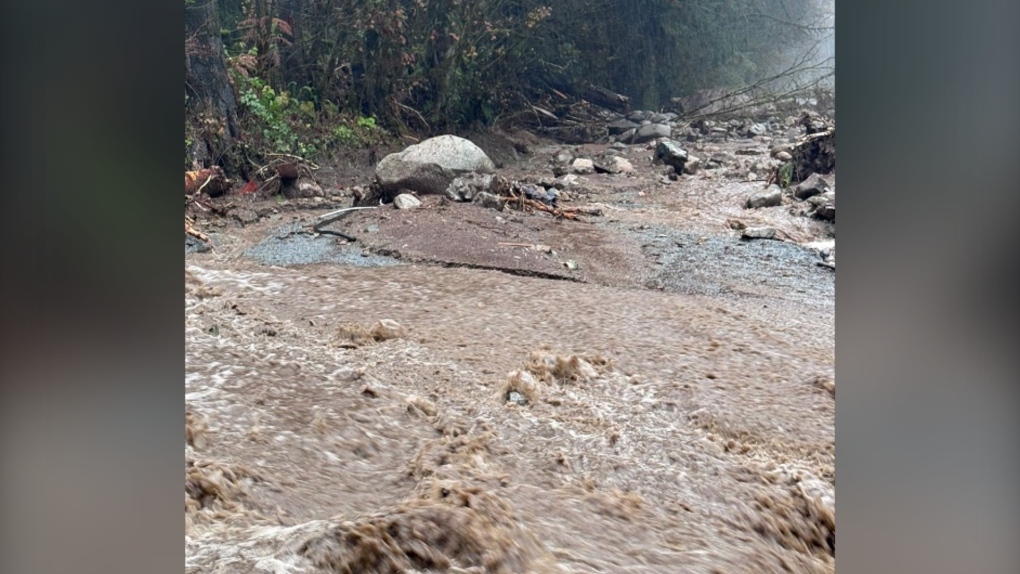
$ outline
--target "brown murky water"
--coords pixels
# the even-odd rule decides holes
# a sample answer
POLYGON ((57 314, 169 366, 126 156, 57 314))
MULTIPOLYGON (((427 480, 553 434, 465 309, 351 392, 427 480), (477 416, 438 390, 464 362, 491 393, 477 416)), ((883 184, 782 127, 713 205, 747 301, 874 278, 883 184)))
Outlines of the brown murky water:
POLYGON ((832 308, 748 298, 712 298, 516 277, 493 271, 408 266, 368 269, 322 266, 287 269, 205 263, 188 266, 186 400, 198 440, 187 449, 193 487, 188 497, 188 572, 335 572, 437 570, 515 572, 833 571, 834 562, 834 385, 825 390, 834 375, 832 308), (393 319, 408 329, 407 337, 346 349, 333 344, 341 323, 372 324, 381 319, 393 319), (522 406, 506 400, 508 373, 527 369, 526 381, 528 404, 522 406), (553 376, 532 353, 583 360, 553 376))
MULTIPOLYGON (((726 219, 776 226, 797 242, 823 238, 828 229, 782 208, 743 211, 741 198, 758 184, 724 181, 710 173, 665 186, 636 145, 624 152, 640 169, 632 176, 591 176, 576 195, 607 210, 598 226, 558 225, 467 206, 383 217, 366 213, 350 220, 363 245, 406 251, 407 259, 430 258, 468 264, 490 260, 570 277, 558 259, 576 258, 582 283, 513 275, 491 270, 406 264, 384 268, 321 264, 287 267, 260 265, 243 255, 287 220, 222 231, 217 252, 190 257, 186 264, 186 573, 469 572, 704 572, 833 572, 835 568, 834 277, 788 244, 738 242, 726 219), (400 323, 394 337, 375 341, 367 330, 383 319, 400 323), (546 243, 560 253, 553 257, 497 243, 546 243), (361 235, 376 217, 377 235, 361 235)), ((545 169, 540 158, 515 168, 522 175, 545 169)))

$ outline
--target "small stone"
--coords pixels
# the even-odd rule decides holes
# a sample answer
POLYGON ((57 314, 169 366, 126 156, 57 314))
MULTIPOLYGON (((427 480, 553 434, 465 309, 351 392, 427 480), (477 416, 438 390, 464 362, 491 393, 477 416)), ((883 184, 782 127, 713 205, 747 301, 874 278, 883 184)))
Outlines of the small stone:
POLYGON ((382 319, 374 325, 370 332, 373 339, 377 341, 383 341, 393 339, 403 338, 407 336, 407 329, 396 321, 389 319, 382 319))
POLYGON ((253 210, 245 208, 239 208, 231 211, 230 214, 233 218, 243 225, 248 225, 257 222, 259 219, 259 215, 253 210))
POLYGON ((568 260, 563 263, 566 268, 571 270, 575 270, 579 267, 578 266, 576 262, 572 260, 568 260))
POLYGON ((685 163, 688 161, 689 157, 687 150, 683 149, 677 142, 670 140, 661 141, 655 146, 654 161, 660 161, 666 165, 673 167, 675 172, 682 172, 685 163))
POLYGON ((472 202, 477 203, 486 208, 494 209, 497 211, 501 211, 505 208, 506 199, 488 192, 480 192, 474 196, 472 202))
POLYGON ((525 396, 520 393, 516 391, 510 391, 507 395, 507 399, 509 402, 513 402, 524 407, 528 402, 525 396))
POLYGON ((831 189, 829 185, 823 178, 816 173, 811 175, 805 180, 793 187, 793 194, 796 198, 804 200, 817 195, 823 194, 831 189))
POLYGON ((786 151, 780 151, 773 156, 773 157, 778 160, 786 162, 786 161, 790 161, 793 159, 790 153, 786 151))
POLYGON ((690 175, 694 175, 697 171, 700 166, 700 159, 695 156, 689 155, 687 160, 684 165, 683 169, 683 173, 690 175))
POLYGON ((777 206, 781 204, 782 196, 782 190, 778 185, 772 184, 766 189, 753 194, 746 200, 746 208, 753 209, 777 206))
POLYGON ((393 201, 393 205, 398 209, 413 209, 421 206, 422 204, 420 200, 410 194, 404 193, 396 196, 393 201))
POLYGON ((614 157, 612 162, 614 166, 618 173, 632 173, 634 170, 634 168, 630 161, 625 158, 620 157, 616 156, 618 157, 614 157))
POLYGON ((595 172, 594 162, 590 159, 582 158, 576 158, 571 165, 571 172, 578 174, 590 174, 595 172))
POLYGON ((742 234, 742 238, 747 239, 774 239, 776 236, 776 229, 769 227, 748 227, 743 230, 742 234))

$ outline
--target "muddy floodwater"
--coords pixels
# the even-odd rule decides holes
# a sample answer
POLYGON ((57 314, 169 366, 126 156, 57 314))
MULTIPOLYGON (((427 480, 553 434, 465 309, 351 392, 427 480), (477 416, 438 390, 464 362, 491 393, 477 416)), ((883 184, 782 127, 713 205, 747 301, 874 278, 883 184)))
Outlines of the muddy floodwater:
POLYGON ((185 337, 186 341, 186 573, 477 572, 521 573, 660 572, 833 572, 835 568, 835 489, 834 273, 807 243, 826 239, 823 231, 781 207, 751 213, 739 204, 749 184, 696 179, 660 185, 656 174, 620 177, 598 174, 577 202, 604 205, 604 215, 581 222, 556 222, 546 213, 521 214, 426 199, 421 209, 405 212, 386 207, 357 213, 336 226, 358 241, 305 232, 325 206, 212 230, 215 250, 186 255, 185 337), (787 241, 742 240, 725 222, 734 216, 786 230, 787 241))

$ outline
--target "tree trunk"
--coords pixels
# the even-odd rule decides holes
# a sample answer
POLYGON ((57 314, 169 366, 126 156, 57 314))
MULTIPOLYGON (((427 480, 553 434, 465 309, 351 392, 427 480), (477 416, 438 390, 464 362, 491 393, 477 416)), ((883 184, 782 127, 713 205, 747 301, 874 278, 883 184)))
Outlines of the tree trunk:
POLYGON ((238 136, 235 97, 227 75, 221 38, 217 4, 215 0, 198 0, 194 3, 187 5, 185 10, 186 102, 186 124, 191 126, 190 134, 193 142, 188 152, 190 159, 200 167, 208 167, 220 161, 233 139, 238 136))

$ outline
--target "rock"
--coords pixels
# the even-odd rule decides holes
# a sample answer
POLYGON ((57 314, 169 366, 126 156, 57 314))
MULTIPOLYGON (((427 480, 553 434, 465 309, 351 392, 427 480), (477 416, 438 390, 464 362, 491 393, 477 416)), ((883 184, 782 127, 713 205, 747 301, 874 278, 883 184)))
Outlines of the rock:
POLYGON ((576 158, 571 165, 571 172, 578 174, 590 174, 595 172, 594 162, 590 159, 582 158, 576 158))
POLYGON ((185 254, 194 253, 203 253, 211 250, 212 246, 208 243, 185 233, 185 254))
POLYGON ((371 332, 362 325, 355 323, 345 323, 340 325, 336 336, 333 342, 334 345, 345 348, 356 348, 372 342, 374 338, 371 332))
POLYGON ((554 159, 557 163, 561 164, 566 165, 570 164, 574 158, 567 150, 562 150, 557 153, 554 159))
POLYGON ((305 197, 321 197, 325 195, 320 185, 316 182, 312 180, 303 180, 298 181, 297 187, 299 192, 305 197))
POLYGON ((246 208, 238 208, 230 211, 230 216, 243 225, 248 225, 257 222, 259 219, 259 215, 254 210, 246 208))
POLYGON ((566 174, 556 180, 560 183, 560 187, 556 188, 568 188, 573 186, 577 184, 580 178, 574 174, 566 174))
POLYGON ((402 190, 408 190, 423 194, 442 194, 456 178, 456 173, 435 163, 420 163, 404 161, 396 154, 389 154, 376 166, 376 179, 379 186, 364 197, 369 204, 377 195, 386 201, 402 190))
POLYGON ((779 153, 785 153, 789 154, 794 148, 794 144, 786 144, 779 144, 772 147, 770 151, 770 155, 775 158, 779 159, 779 153))
POLYGON ((629 113, 626 117, 626 119, 635 122, 640 122, 647 119, 649 113, 645 111, 636 110, 629 113))
POLYGON ((745 239, 774 239, 776 236, 776 229, 769 227, 748 227, 743 229, 741 237, 745 239))
POLYGON ((475 195, 472 201, 474 203, 480 204, 482 207, 494 209, 501 212, 505 206, 507 199, 484 191, 475 195))
POLYGON ((497 195, 505 195, 509 188, 509 182, 504 177, 487 174, 468 174, 468 175, 456 178, 445 191, 446 197, 455 201, 471 201, 476 194, 485 191, 497 195))
POLYGON ((832 191, 826 191, 824 193, 810 197, 807 201, 814 206, 813 216, 819 219, 830 221, 835 221, 835 193, 832 191))
POLYGON ((752 136, 760 136, 765 134, 768 132, 768 128, 763 124, 759 123, 755 123, 748 128, 748 133, 752 136))
POLYGON ((443 135, 428 139, 418 144, 410 146, 399 154, 402 160, 417 163, 434 163, 458 173, 491 173, 495 171, 496 166, 483 150, 470 141, 466 139, 451 135, 443 135))
POLYGON ((688 152, 684 149, 677 142, 670 140, 659 142, 655 149, 654 159, 674 168, 676 173, 680 173, 684 170, 684 165, 688 160, 689 156, 688 152))
POLYGON ((421 206, 422 204, 420 200, 411 194, 404 193, 396 196, 393 201, 394 206, 398 209, 413 209, 421 206))
POLYGON ((611 144, 610 148, 617 150, 624 150, 628 148, 627 144, 622 142, 623 141, 618 141, 611 144))
POLYGON ((695 156, 688 155, 687 161, 685 163, 683 167, 683 173, 690 175, 694 175, 697 171, 700 166, 700 159, 695 156))
POLYGON ((617 170, 612 173, 630 173, 634 171, 634 168, 630 161, 625 158, 619 157, 612 157, 611 168, 617 170))
POLYGON ((824 193, 830 189, 829 184, 817 174, 812 174, 805 180, 792 188, 793 194, 797 199, 805 200, 811 197, 824 193))
POLYGON ((714 169, 719 168, 725 166, 726 161, 726 157, 721 155, 713 155, 706 163, 706 169, 714 169))
POLYGON ((620 135, 631 129, 635 129, 639 127, 639 124, 622 118, 611 122, 607 125, 608 133, 611 135, 620 135))
POLYGON ((807 202, 813 206, 817 207, 828 203, 835 204, 835 191, 828 190, 818 195, 807 198, 807 202))
POLYGON ((376 178, 383 196, 390 196, 403 189, 425 194, 442 194, 458 175, 470 173, 491 173, 495 171, 495 165, 487 155, 473 143, 466 139, 450 135, 444 135, 431 138, 383 158, 376 167, 376 178))
POLYGON ((620 134, 619 139, 620 142, 631 142, 637 132, 636 128, 630 129, 620 134))
POLYGON ((781 151, 772 156, 776 159, 785 162, 793 160, 791 153, 785 151, 781 151))
POLYGON ((403 338, 407 336, 407 329, 396 321, 389 319, 382 319, 375 324, 371 329, 370 334, 375 341, 383 341, 393 339, 403 338))
POLYGON ((607 161, 601 162, 594 165, 595 171, 599 173, 619 174, 620 173, 629 173, 634 171, 633 165, 627 159, 616 156, 610 156, 607 161))
POLYGON ((804 111, 798 119, 798 124, 804 127, 805 131, 808 135, 827 131, 830 127, 828 123, 818 114, 812 111, 804 111))
POLYGON ((778 185, 772 184, 767 188, 753 194, 747 199, 746 206, 749 209, 753 209, 777 206, 781 204, 782 194, 782 190, 778 185))
POLYGON ((320 197, 324 195, 321 187, 316 182, 306 179, 302 179, 295 182, 292 181, 281 188, 281 193, 289 199, 320 197))
POLYGON ((667 125, 650 123, 639 128, 634 135, 631 142, 636 144, 648 142, 663 137, 668 138, 671 134, 671 128, 667 125))

